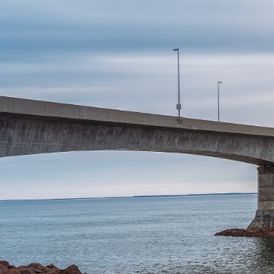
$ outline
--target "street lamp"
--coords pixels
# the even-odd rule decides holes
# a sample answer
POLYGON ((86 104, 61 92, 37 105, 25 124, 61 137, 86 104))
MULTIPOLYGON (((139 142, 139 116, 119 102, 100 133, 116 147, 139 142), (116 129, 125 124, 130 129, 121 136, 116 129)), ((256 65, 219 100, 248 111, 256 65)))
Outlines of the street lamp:
POLYGON ((222 81, 218 81, 217 84, 217 93, 218 107, 218 122, 220 122, 220 84, 224 83, 222 81))
POLYGON ((176 48, 172 50, 177 52, 177 63, 178 79, 178 102, 176 106, 176 108, 178 111, 178 116, 180 119, 181 113, 181 100, 180 96, 181 98, 180 89, 180 50, 179 48, 176 48))

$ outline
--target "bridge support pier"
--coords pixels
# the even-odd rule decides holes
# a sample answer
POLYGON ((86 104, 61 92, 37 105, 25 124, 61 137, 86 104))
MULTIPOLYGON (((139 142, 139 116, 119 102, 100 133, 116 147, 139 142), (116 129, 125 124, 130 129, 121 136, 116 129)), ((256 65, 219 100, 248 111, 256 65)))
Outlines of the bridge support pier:
POLYGON ((250 230, 258 230, 270 231, 274 231, 274 167, 266 167, 262 166, 258 168, 258 208, 254 219, 247 229, 250 230))

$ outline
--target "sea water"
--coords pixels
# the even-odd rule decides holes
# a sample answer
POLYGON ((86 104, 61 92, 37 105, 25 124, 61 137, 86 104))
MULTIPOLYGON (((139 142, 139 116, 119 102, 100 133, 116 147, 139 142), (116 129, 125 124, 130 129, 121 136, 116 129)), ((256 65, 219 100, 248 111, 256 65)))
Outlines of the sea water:
POLYGON ((230 194, 228 195, 208 195, 186 196, 111 198, 17 201, 0 201, 0 260, 7 260, 11 263, 17 265, 28 264, 32 262, 38 262, 45 264, 53 263, 60 267, 64 267, 70 264, 77 264, 82 271, 91 274, 96 273, 274 273, 274 243, 271 239, 227 237, 216 237, 213 233, 229 228, 246 228, 255 215, 257 194, 230 194))

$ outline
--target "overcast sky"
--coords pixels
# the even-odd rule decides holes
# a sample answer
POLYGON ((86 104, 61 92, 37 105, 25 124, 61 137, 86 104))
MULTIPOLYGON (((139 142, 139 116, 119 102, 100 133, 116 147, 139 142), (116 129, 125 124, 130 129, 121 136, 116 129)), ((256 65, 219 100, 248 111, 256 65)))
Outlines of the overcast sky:
MULTIPOLYGON (((274 126, 274 19, 273 14, 274 2, 267 0, 113 0, 40 0, 0 0, 0 94, 10 96, 156 113, 176 115, 176 57, 171 48, 180 47, 182 52, 181 59, 183 116, 216 120, 217 114, 216 82, 222 79, 221 96, 221 117, 223 121, 270 126, 274 126)), ((207 193, 218 192, 255 192, 257 188, 256 166, 226 160, 197 156, 141 152, 72 152, 66 153, 0 158, 0 199, 115 196, 134 195, 207 193)))

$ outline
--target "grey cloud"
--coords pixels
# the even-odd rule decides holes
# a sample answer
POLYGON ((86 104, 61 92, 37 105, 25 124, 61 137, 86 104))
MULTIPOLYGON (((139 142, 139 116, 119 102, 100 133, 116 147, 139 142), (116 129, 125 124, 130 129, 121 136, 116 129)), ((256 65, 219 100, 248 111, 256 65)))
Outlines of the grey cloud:
POLYGON ((272 31, 274 20, 271 12, 274 8, 274 4, 269 1, 219 1, 215 0, 203 1, 147 1, 145 5, 137 1, 109 1, 102 1, 48 1, 9 1, 2 5, 2 13, 0 17, 1 58, 23 57, 28 55, 31 59, 35 54, 36 58, 47 57, 53 54, 72 54, 76 52, 121 52, 161 51, 179 45, 189 52, 228 52, 251 51, 273 51, 274 42, 272 31))

